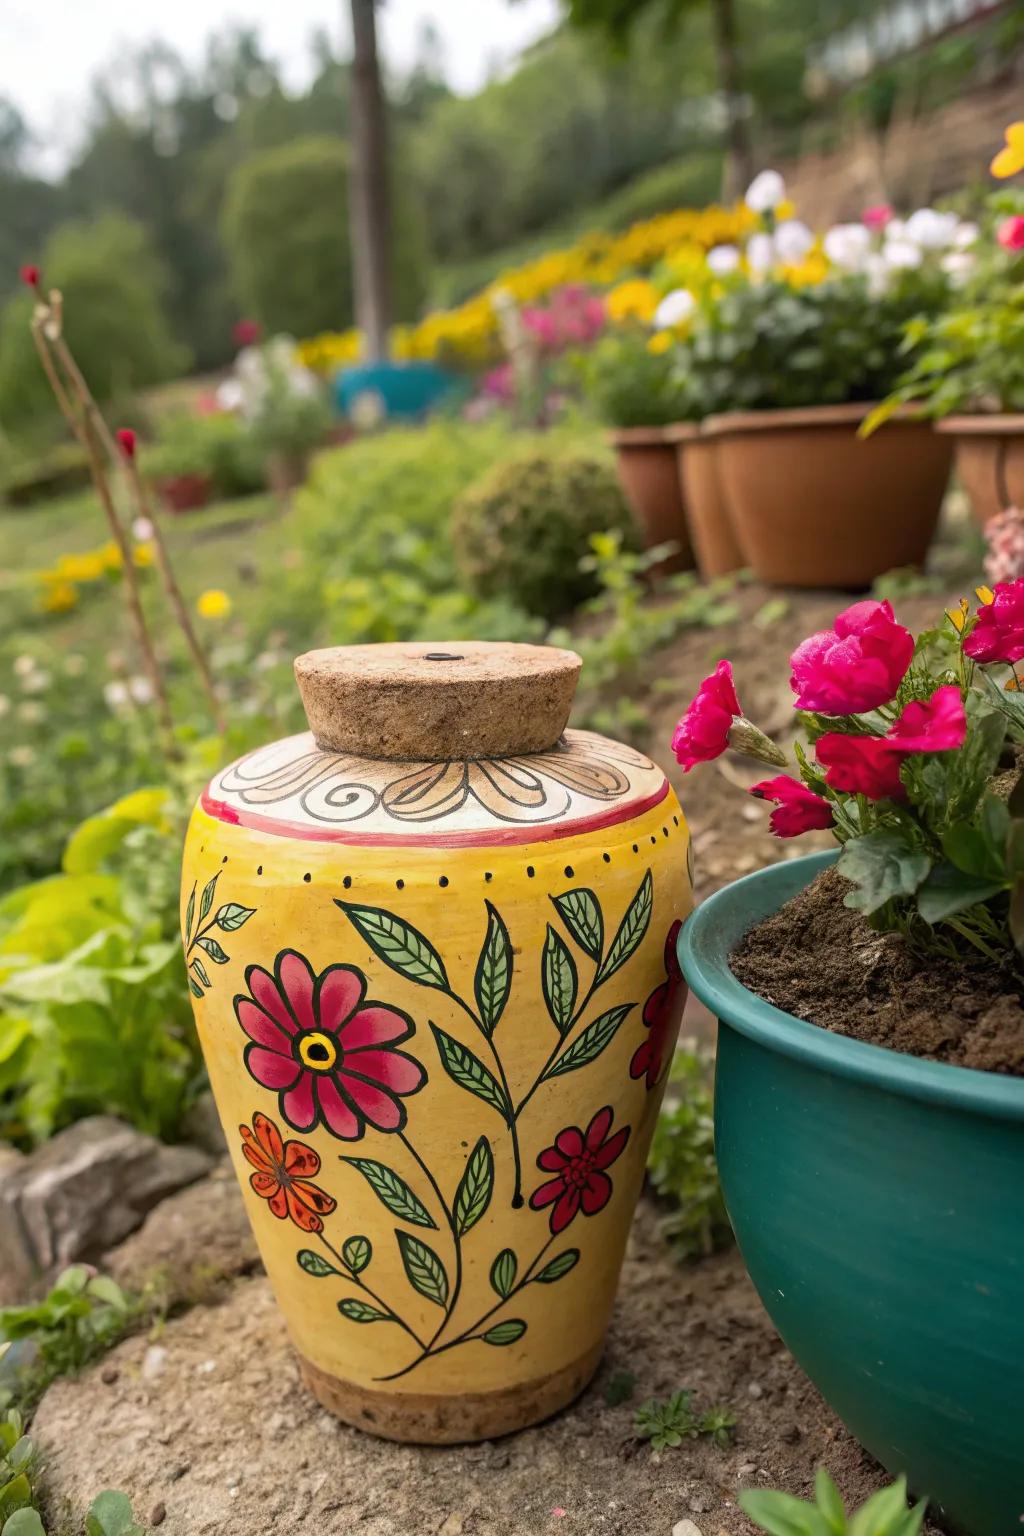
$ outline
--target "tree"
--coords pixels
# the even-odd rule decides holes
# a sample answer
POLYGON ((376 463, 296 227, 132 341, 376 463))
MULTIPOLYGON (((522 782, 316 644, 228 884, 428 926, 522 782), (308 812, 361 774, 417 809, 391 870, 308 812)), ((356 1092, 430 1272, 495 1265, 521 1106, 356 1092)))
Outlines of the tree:
POLYGON ((678 22, 688 12, 707 2, 710 6, 719 89, 725 105, 730 189, 733 194, 749 182, 753 173, 753 154, 746 120, 735 6, 735 0, 563 0, 571 25, 601 31, 617 47, 625 46, 634 25, 642 16, 660 12, 667 26, 678 22))
POLYGON ((385 108, 376 39, 375 0, 350 0, 354 47, 351 101, 351 134, 352 150, 350 170, 351 242, 356 321, 363 335, 366 355, 371 362, 387 359, 391 309, 389 174, 385 108))

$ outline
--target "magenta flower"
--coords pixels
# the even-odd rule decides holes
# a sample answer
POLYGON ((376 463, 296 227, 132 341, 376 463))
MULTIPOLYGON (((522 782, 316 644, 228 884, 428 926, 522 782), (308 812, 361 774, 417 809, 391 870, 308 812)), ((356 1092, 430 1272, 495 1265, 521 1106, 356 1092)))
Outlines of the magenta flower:
POLYGON ((728 736, 734 718, 742 715, 735 689, 731 663, 722 659, 711 675, 702 681, 695 696, 677 725, 672 738, 672 748, 680 765, 688 772, 698 763, 713 760, 724 753, 728 745, 728 736))
POLYGON ((826 768, 825 781, 831 788, 854 794, 862 794, 873 800, 888 799, 903 800, 906 793, 900 777, 900 769, 906 754, 880 737, 826 733, 816 742, 815 751, 818 760, 826 768))
POLYGON ((866 600, 852 605, 837 616, 833 629, 812 635, 801 644, 791 657, 791 685, 799 708, 831 715, 846 715, 873 709, 892 700, 909 666, 914 650, 913 636, 896 622, 890 602, 866 600))
POLYGON ((414 1023, 404 1012, 366 999, 366 977, 354 967, 333 964, 317 976, 307 960, 293 950, 279 953, 273 975, 255 964, 245 971, 249 994, 233 999, 237 1020, 251 1041, 243 1053, 247 1070, 260 1085, 279 1093, 280 1114, 294 1130, 309 1131, 318 1121, 343 1140, 359 1140, 368 1124, 385 1133, 403 1130, 407 1113, 400 1099, 421 1089, 426 1076, 420 1063, 394 1047, 413 1033, 414 1023))
POLYGON ((1024 250, 1024 216, 1015 215, 1007 218, 1000 223, 996 232, 998 243, 1005 249, 1011 252, 1016 252, 1024 250))
POLYGON ((862 215, 862 222, 866 228, 874 232, 882 231, 893 218, 893 208, 887 204, 877 204, 865 208, 862 215))
POLYGON ((537 1160, 538 1167, 556 1175, 538 1188, 530 1198, 531 1209, 538 1210, 553 1204, 550 1220, 550 1232, 555 1236, 568 1226, 582 1208, 585 1215, 592 1216, 604 1208, 612 1194, 612 1183, 605 1170, 620 1156, 630 1136, 628 1125, 609 1137, 613 1116, 612 1107, 606 1106, 594 1115, 585 1134, 579 1127, 569 1126, 559 1132, 553 1145, 543 1150, 537 1160))
POLYGON ((910 702, 884 738, 906 752, 949 751, 963 746, 966 735, 966 716, 959 688, 955 684, 938 687, 928 700, 910 702))
POLYGON ((830 829, 833 824, 832 808, 827 800, 813 792, 802 783, 786 775, 780 775, 753 785, 749 791, 754 797, 774 802, 777 807, 769 816, 769 826, 772 833, 781 838, 795 837, 813 829, 830 829))
POLYGON ((974 660, 983 663, 1003 662, 1013 663, 1024 658, 1024 576, 1010 582, 995 584, 993 602, 979 607, 976 621, 964 642, 964 652, 974 660))

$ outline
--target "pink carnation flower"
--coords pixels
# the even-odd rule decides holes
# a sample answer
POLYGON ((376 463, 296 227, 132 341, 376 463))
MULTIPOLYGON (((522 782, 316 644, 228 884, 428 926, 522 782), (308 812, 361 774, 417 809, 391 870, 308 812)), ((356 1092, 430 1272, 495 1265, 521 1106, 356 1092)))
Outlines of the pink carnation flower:
POLYGON ((938 688, 928 700, 909 703, 884 738, 906 753, 953 750, 963 745, 966 735, 966 717, 959 686, 947 685, 938 688))
POLYGON ((815 744, 815 752, 819 762, 826 768, 825 780, 829 787, 852 794, 862 794, 873 800, 902 800, 907 795, 900 776, 900 770, 906 754, 880 737, 834 733, 824 734, 815 744))
POLYGON ((786 775, 780 775, 753 785, 749 792, 758 798, 775 802, 777 807, 770 815, 769 826, 773 834, 781 838, 795 837, 813 829, 827 829, 833 826, 832 809, 827 800, 813 792, 800 782, 786 775))
POLYGON ((1011 582, 996 583, 993 602, 979 607, 976 623, 964 642, 964 652, 974 660, 983 663, 1003 662, 1013 663, 1024 658, 1024 576, 1011 582))
POLYGON ((698 763, 713 760, 725 752, 733 719, 742 714, 735 689, 731 663, 722 659, 712 675, 702 681, 695 696, 677 725, 672 738, 672 748, 680 765, 688 772, 698 763))
POLYGON ((833 629, 812 635, 800 645, 791 657, 791 683, 799 708, 831 715, 845 715, 874 709, 892 699, 910 663, 914 648, 913 636, 896 621, 890 602, 865 600, 852 605, 837 616, 833 629))

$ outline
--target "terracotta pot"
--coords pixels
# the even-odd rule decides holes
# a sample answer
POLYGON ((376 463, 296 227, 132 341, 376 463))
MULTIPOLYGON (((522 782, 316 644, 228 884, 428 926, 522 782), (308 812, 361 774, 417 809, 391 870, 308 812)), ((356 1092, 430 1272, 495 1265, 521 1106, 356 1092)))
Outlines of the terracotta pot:
POLYGON ((177 514, 205 507, 209 503, 212 489, 212 481, 209 475, 200 472, 173 476, 160 480, 158 484, 158 492, 162 503, 170 512, 177 514))
POLYGON ((993 516, 1007 506, 1024 506, 1024 413, 999 415, 968 415, 952 416, 935 423, 935 430, 953 439, 956 473, 969 498, 976 521, 982 526, 993 516))
POLYGON ((863 588, 889 569, 922 565, 933 537, 949 475, 951 446, 925 423, 905 417, 894 418, 866 440, 857 436, 857 428, 872 406, 861 404, 730 414, 711 418, 705 426, 718 440, 717 454, 721 479, 744 561, 763 582, 785 586, 863 588))
POLYGON ((717 440, 690 424, 682 424, 668 429, 676 445, 677 467, 698 568, 705 580, 720 577, 741 568, 744 563, 723 491, 718 467, 717 440))
POLYGON ((671 540, 679 546, 679 552, 651 569, 659 573, 669 573, 693 568, 695 564, 676 464, 676 447, 667 434, 669 429, 658 427, 639 427, 614 430, 607 435, 616 452, 619 477, 627 500, 642 531, 644 547, 648 549, 671 540))
POLYGON ((461 642, 360 647, 310 653, 295 664, 312 731, 259 750, 216 776, 194 809, 185 849, 182 922, 190 988, 209 1075, 261 1253, 311 1391, 338 1417, 387 1438, 443 1443, 489 1438, 540 1420, 575 1398, 596 1370, 685 995, 673 943, 692 904, 688 828, 663 772, 636 751, 587 732, 564 731, 580 662, 570 651, 461 642))

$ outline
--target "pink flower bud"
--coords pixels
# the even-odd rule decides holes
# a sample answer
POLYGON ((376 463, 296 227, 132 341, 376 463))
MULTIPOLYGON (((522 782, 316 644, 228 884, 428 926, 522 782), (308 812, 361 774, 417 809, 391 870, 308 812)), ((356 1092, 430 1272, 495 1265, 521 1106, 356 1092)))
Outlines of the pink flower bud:
POLYGON ((34 264, 25 264, 20 267, 20 278, 25 284, 35 290, 38 290, 41 280, 40 268, 34 264))
POLYGON ((115 436, 123 454, 126 459, 133 460, 135 456, 137 439, 135 431, 129 428, 117 429, 115 436))
POLYGON ((876 232, 884 229, 893 218, 894 212, 891 206, 883 203, 867 207, 862 213, 862 222, 868 229, 876 232))

